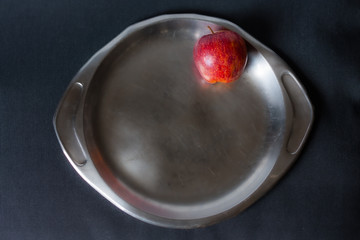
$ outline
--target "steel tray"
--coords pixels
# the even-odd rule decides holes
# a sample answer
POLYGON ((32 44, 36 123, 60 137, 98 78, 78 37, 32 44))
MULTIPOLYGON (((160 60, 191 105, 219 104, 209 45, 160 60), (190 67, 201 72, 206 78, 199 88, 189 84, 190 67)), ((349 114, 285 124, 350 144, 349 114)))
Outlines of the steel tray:
POLYGON ((132 25, 94 55, 72 80, 59 105, 54 118, 54 125, 60 144, 69 161, 82 178, 102 195, 123 211, 139 219, 152 224, 176 228, 192 228, 212 224, 242 211, 269 190, 289 168, 299 153, 309 132, 313 117, 312 106, 303 88, 292 71, 276 54, 231 22, 217 18, 192 14, 173 14, 160 16, 132 25), (247 42, 249 58, 245 71, 239 80, 229 84, 207 84, 201 78, 194 66, 192 54, 194 44, 203 34, 209 34, 208 26, 215 30, 226 28, 239 33, 247 42))

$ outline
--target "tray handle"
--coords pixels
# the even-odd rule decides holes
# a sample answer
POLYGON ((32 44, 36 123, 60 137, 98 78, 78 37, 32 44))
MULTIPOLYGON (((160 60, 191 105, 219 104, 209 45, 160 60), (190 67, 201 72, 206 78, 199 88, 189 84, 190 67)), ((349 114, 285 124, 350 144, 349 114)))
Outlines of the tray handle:
POLYGON ((288 153, 293 154, 297 154, 302 147, 308 134, 313 121, 313 108, 311 103, 304 89, 297 80, 295 76, 291 72, 287 71, 281 75, 281 80, 284 87, 292 108, 292 113, 291 111, 292 118, 289 136, 287 142, 286 149, 288 153))
POLYGON ((87 159, 85 151, 82 145, 78 134, 76 131, 76 118, 81 99, 83 92, 83 85, 79 82, 75 82, 69 86, 67 92, 62 101, 61 107, 57 111, 57 113, 54 118, 54 123, 57 135, 62 147, 63 151, 68 159, 78 166, 82 166, 86 164, 87 159))

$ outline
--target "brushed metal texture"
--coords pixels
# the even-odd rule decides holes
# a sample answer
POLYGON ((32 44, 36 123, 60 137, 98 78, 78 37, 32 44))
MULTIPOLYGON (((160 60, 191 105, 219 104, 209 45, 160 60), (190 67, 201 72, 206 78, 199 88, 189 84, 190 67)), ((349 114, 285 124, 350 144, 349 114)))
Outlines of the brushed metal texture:
POLYGON ((92 57, 74 78, 60 103, 54 118, 54 125, 61 145, 71 164, 84 179, 101 194, 122 210, 139 219, 152 224, 176 228, 192 228, 212 224, 238 213, 253 203, 271 188, 289 168, 295 160, 304 144, 313 120, 313 109, 305 91, 290 68, 273 52, 234 24, 222 19, 192 14, 173 14, 160 16, 132 25, 92 57), (242 77, 233 83, 210 85, 202 79, 194 66, 192 54, 194 44, 203 35, 208 33, 208 26, 215 30, 226 28, 238 33, 246 40, 248 48, 248 62, 242 77))

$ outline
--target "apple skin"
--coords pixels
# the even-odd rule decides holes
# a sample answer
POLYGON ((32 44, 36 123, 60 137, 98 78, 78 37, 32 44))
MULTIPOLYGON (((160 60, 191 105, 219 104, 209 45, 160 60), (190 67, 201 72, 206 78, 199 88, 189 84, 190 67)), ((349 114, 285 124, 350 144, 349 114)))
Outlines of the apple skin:
POLYGON ((212 84, 219 82, 228 83, 237 80, 244 71, 247 60, 247 51, 246 44, 242 37, 233 31, 225 30, 202 36, 194 46, 193 56, 196 67, 203 78, 208 82, 212 84))

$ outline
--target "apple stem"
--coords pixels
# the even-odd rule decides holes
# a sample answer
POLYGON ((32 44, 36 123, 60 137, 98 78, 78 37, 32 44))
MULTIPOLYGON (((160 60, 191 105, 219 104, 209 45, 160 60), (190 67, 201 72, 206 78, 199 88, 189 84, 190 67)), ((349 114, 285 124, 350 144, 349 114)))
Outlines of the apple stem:
POLYGON ((214 34, 214 32, 210 26, 208 26, 208 27, 212 34, 214 34))

